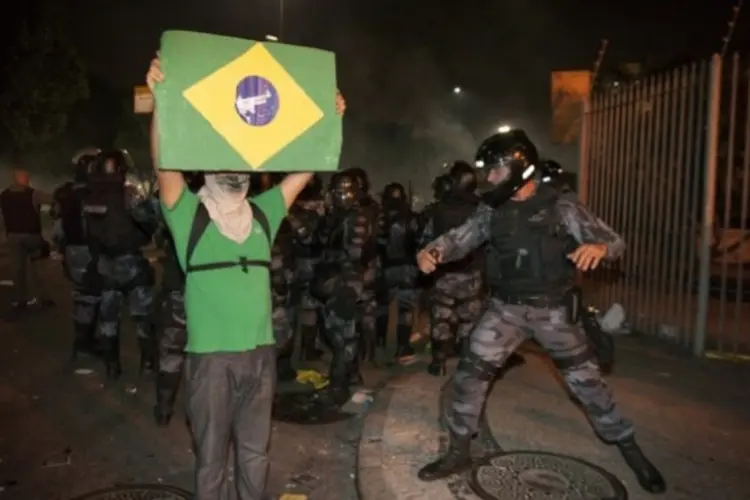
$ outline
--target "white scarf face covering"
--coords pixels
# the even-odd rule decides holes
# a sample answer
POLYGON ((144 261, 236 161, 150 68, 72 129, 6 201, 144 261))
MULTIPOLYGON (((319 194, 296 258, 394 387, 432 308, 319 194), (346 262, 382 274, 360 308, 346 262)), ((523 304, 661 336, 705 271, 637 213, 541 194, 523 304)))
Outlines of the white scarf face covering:
POLYGON ((252 228, 253 216, 252 209, 247 201, 247 197, 250 181, 249 174, 239 173, 205 173, 205 184, 199 191, 197 195, 206 208, 211 219, 216 225, 222 235, 239 244, 243 243, 249 236, 252 228))

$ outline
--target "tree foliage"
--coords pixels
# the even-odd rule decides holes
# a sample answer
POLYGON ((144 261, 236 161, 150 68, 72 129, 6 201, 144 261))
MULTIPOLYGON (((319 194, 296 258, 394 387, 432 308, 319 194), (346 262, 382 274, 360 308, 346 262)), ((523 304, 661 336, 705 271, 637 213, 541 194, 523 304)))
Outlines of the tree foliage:
POLYGON ((50 142, 65 132, 70 111, 78 100, 88 98, 88 88, 85 69, 74 46, 66 33, 61 10, 53 2, 45 1, 32 8, 27 9, 26 14, 17 25, 16 35, 8 48, 6 73, 0 94, 0 123, 6 129, 16 151, 23 152, 50 142))

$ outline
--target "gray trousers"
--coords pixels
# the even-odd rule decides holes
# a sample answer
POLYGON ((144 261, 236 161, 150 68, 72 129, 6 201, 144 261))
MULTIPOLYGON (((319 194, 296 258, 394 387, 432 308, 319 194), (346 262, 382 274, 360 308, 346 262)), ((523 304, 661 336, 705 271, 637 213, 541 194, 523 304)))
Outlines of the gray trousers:
POLYGON ((7 234, 7 241, 8 244, 11 270, 13 278, 13 285, 11 297, 11 302, 19 304, 24 304, 34 297, 33 291, 39 293, 40 280, 36 270, 37 264, 31 259, 39 254, 44 244, 44 241, 41 235, 33 234, 7 234), (32 293, 28 293, 31 285, 32 293))
POLYGON ((195 500, 224 500, 237 498, 241 500, 263 500, 269 467, 268 451, 271 432, 271 414, 276 382, 276 346, 264 346, 250 351, 235 353, 188 354, 185 363, 185 384, 187 403, 187 411, 196 450, 196 477, 195 500), (230 443, 234 445, 236 497, 231 490, 233 484, 228 481, 228 459, 230 443))
POLYGON ((561 374, 570 392, 581 404, 597 434, 606 442, 617 442, 632 436, 634 432, 631 422, 623 418, 614 400, 611 390, 603 379, 584 332, 580 326, 568 324, 565 308, 550 309, 506 304, 494 298, 489 301, 488 307, 470 336, 469 349, 463 355, 451 384, 451 403, 445 407, 444 418, 451 431, 458 436, 472 436, 478 431, 481 413, 484 408, 490 385, 497 371, 522 342, 529 338, 536 340, 551 358, 561 374))

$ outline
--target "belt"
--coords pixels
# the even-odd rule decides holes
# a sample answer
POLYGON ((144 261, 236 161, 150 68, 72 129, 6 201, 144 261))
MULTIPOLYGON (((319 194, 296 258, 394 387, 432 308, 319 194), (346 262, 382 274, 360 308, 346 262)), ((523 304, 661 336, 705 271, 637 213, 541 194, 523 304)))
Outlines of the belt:
POLYGON ((545 295, 525 296, 513 295, 492 291, 492 297, 501 301, 506 304, 513 305, 521 305, 539 308, 554 308, 563 307, 567 305, 564 297, 560 296, 543 296, 545 295))

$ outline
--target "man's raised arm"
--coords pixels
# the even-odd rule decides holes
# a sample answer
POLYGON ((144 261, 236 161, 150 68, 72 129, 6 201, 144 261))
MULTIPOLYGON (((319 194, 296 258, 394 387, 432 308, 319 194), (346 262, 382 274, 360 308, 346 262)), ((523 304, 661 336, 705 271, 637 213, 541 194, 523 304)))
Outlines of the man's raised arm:
MULTIPOLYGON (((172 208, 179 199, 185 186, 184 178, 181 172, 177 171, 161 170, 159 163, 159 149, 157 115, 157 111, 155 107, 151 123, 150 131, 151 155, 153 164, 159 185, 159 195, 162 203, 168 208, 172 208)), ((152 60, 146 78, 147 84, 153 95, 155 86, 164 80, 164 75, 161 70, 158 56, 152 60)))

